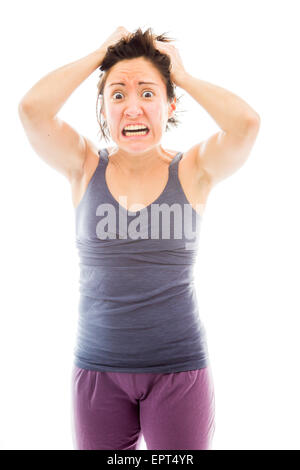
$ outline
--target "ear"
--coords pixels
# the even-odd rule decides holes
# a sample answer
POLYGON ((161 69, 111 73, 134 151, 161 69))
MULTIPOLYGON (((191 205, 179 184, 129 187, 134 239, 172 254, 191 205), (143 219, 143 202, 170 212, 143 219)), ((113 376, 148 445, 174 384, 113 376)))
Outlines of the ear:
POLYGON ((169 105, 168 115, 168 119, 172 116, 176 109, 176 97, 174 97, 173 101, 169 105))

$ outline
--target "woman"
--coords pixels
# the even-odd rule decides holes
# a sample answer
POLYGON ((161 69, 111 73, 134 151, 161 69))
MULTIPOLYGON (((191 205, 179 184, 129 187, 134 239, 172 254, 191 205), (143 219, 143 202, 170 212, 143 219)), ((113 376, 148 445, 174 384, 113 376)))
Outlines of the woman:
POLYGON ((99 49, 84 58, 60 68, 44 77, 28 92, 20 103, 19 112, 24 128, 33 147, 44 160, 66 176, 71 185, 76 221, 76 241, 80 259, 80 295, 77 340, 72 381, 76 449, 137 449, 143 434, 148 449, 210 449, 215 428, 215 407, 214 390, 204 326, 199 317, 196 292, 193 282, 193 268, 197 252, 200 225, 208 194, 216 183, 236 171, 246 160, 255 141, 259 127, 259 116, 243 101, 232 93, 191 76, 185 69, 177 50, 164 35, 154 37, 150 29, 143 33, 140 28, 132 34, 120 26, 99 49), (98 150, 90 140, 80 135, 56 115, 70 94, 100 65, 103 73, 98 86, 98 96, 101 100, 100 126, 105 140, 107 129, 116 146, 98 150), (168 124, 177 126, 175 86, 182 87, 211 114, 222 130, 185 152, 164 149, 160 143, 168 124))

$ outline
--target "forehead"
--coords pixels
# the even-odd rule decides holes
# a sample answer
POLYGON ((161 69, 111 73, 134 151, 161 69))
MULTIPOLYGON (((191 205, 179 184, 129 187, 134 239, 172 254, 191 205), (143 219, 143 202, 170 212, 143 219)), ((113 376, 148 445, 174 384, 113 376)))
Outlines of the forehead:
POLYGON ((118 83, 122 82, 126 85, 132 83, 136 85, 141 81, 146 82, 151 82, 155 84, 160 87, 164 85, 162 78, 159 71, 147 60, 143 58, 135 58, 137 59, 124 60, 119 62, 112 67, 107 78, 106 84, 106 88, 111 88, 113 83, 118 83))

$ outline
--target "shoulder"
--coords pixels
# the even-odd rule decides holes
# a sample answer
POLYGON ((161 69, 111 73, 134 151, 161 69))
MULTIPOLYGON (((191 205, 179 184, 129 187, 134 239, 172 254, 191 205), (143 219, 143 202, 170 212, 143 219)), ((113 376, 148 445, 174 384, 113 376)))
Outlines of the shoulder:
POLYGON ((199 146, 196 144, 186 150, 182 151, 182 156, 179 163, 179 167, 180 167, 182 172, 188 174, 191 178, 195 178, 203 183, 205 181, 209 182, 209 177, 203 166, 199 165, 198 150, 199 146))
POLYGON ((84 168, 84 174, 83 176, 88 179, 90 174, 93 174, 99 162, 99 158, 101 158, 99 154, 99 150, 95 144, 90 140, 86 139, 87 143, 86 156, 84 168))
POLYGON ((169 154, 171 161, 180 151, 182 155, 178 165, 178 173, 181 178, 195 182, 195 184, 200 183, 202 188, 205 185, 210 188, 210 179, 207 173, 204 168, 200 165, 198 156, 199 148, 199 144, 197 144, 184 151, 170 150, 172 149, 164 149, 169 154))
POLYGON ((178 177, 186 193, 189 197, 189 200, 197 204, 201 204, 204 208, 209 194, 210 194, 212 187, 211 181, 209 176, 203 167, 199 164, 199 160, 197 157, 198 145, 194 145, 194 146, 183 152, 182 158, 180 159, 178 167, 178 177))
MULTIPOLYGON (((187 199, 196 210, 197 205, 201 205, 202 208, 200 213, 203 214, 207 199, 211 189, 211 185, 210 180, 203 168, 199 167, 199 160, 197 163, 197 144, 184 151, 182 149, 182 154, 178 164, 178 178, 184 193, 187 199)), ((170 150, 174 155, 174 156, 180 152, 170 150)))

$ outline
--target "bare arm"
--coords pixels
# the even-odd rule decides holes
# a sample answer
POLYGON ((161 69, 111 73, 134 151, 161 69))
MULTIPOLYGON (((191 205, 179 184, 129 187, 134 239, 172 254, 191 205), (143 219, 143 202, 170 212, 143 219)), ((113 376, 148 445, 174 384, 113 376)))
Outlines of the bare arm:
POLYGON ((223 88, 204 81, 185 73, 179 84, 183 88, 207 111, 219 126, 222 129, 206 140, 194 146, 193 153, 195 160, 194 164, 198 171, 200 177, 204 171, 212 185, 229 176, 240 168, 247 159, 255 142, 260 126, 260 118, 257 112, 253 109, 241 98, 229 91, 223 88))
POLYGON ((80 134, 68 124, 57 117, 57 113, 72 93, 102 62, 108 47, 116 42, 129 33, 124 27, 120 26, 110 35, 100 47, 90 54, 76 61, 59 68, 48 74, 37 82, 25 95, 19 104, 19 115, 23 126, 31 144, 40 157, 67 177, 71 184, 82 177, 88 148, 92 146, 91 142, 80 134))
POLYGON ((74 62, 70 63, 51 72, 37 82, 25 95, 19 104, 18 110, 21 121, 27 136, 33 148, 43 160, 66 176, 70 182, 73 176, 82 172, 85 160, 86 148, 86 139, 68 124, 56 116, 59 110, 77 87, 94 71, 100 66, 105 54, 106 48, 101 47, 90 54, 74 62))

